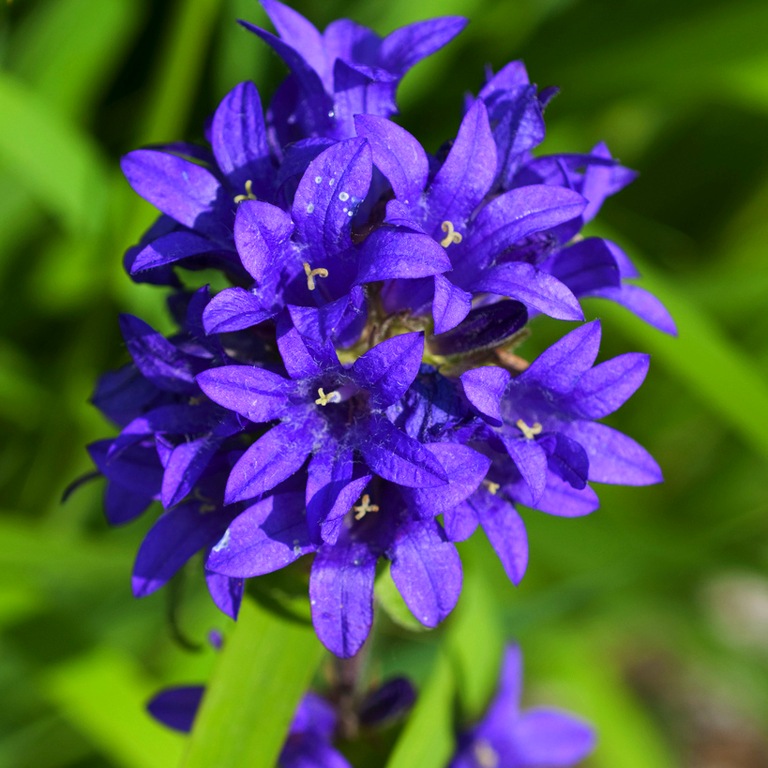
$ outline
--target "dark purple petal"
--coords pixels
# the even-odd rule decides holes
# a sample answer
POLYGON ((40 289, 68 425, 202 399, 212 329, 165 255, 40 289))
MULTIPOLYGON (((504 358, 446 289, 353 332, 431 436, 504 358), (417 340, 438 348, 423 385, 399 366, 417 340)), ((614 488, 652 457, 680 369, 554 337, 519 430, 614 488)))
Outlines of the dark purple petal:
POLYGON ((110 457, 125 445, 135 442, 145 436, 157 433, 174 435, 191 434, 209 431, 221 415, 213 406, 203 405, 171 404, 157 407, 134 419, 123 429, 110 452, 110 457))
POLYGON ((586 757, 593 751, 596 741, 593 729, 585 722, 565 713, 547 709, 533 709, 526 712, 512 726, 512 735, 515 745, 515 752, 520 768, 537 768, 544 765, 556 768, 574 766, 586 757))
POLYGON ((629 485, 645 485, 661 482, 663 478, 659 466, 645 449, 629 437, 605 425, 587 421, 577 421, 563 428, 564 432, 583 447, 589 456, 589 481, 629 485))
POLYGON ((239 287, 233 287, 225 289, 215 296, 206 307, 203 316, 204 327, 207 334, 230 332, 241 330, 252 327, 276 315, 276 310, 269 306, 265 306, 262 300, 251 292, 239 287))
POLYGON ((197 503, 190 503, 175 508, 163 514, 147 534, 138 551, 133 571, 132 584, 133 593, 137 597, 147 596, 161 587, 196 553, 214 543, 222 534, 230 520, 230 516, 212 512, 201 512, 201 506, 197 503))
POLYGON ((492 293, 518 300, 528 307, 554 318, 566 320, 582 320, 584 316, 578 301, 569 288, 555 278, 530 264, 522 262, 514 262, 496 266, 484 271, 471 285, 471 291, 492 293))
POLYGON ((607 299, 622 305, 646 322, 661 331, 670 335, 677 336, 677 329, 675 323, 670 314, 659 300, 646 290, 635 285, 624 284, 617 288, 609 287, 590 292, 590 296, 607 299))
POLYGON ((309 591, 313 622, 317 634, 322 643, 334 654, 346 659, 356 654, 369 634, 373 619, 373 590, 377 558, 364 543, 347 540, 331 546, 327 545, 320 547, 313 562, 310 579, 309 591))
POLYGON ((559 251, 542 265, 542 269, 555 277, 566 285, 577 297, 602 288, 618 286, 620 281, 620 271, 615 259, 606 241, 599 238, 587 238, 559 251))
POLYGON ((165 469, 161 491, 161 501, 164 507, 168 508, 178 503, 190 493, 194 485, 208 465, 212 457, 219 448, 220 441, 209 436, 195 440, 182 443, 174 448, 165 464, 165 469))
POLYGON ((237 621, 237 619, 244 592, 244 580, 240 578, 232 578, 210 571, 206 571, 206 583, 213 602, 224 614, 237 621))
POLYGON ((114 455, 109 452, 114 441, 104 440, 88 445, 88 451, 98 469, 110 482, 133 492, 140 492, 149 497, 159 493, 162 480, 163 469, 158 458, 156 449, 150 445, 132 445, 114 455))
POLYGON ((273 171, 266 135, 260 98, 255 85, 249 81, 239 84, 226 95, 215 112, 211 127, 211 144, 217 162, 233 189, 244 193, 246 182, 251 181, 256 194, 266 194, 271 186, 273 171))
POLYGON ((359 715, 362 726, 380 726, 402 716, 412 707, 416 700, 416 692, 413 685, 407 678, 397 677, 387 681, 379 687, 368 693, 359 705, 359 715))
POLYGON ((306 246, 303 255, 312 268, 330 268, 329 258, 351 247, 351 221, 355 211, 367 194, 372 174, 371 150, 366 140, 356 138, 337 143, 320 154, 309 166, 298 186, 292 209, 298 237, 306 246))
POLYGON ((485 106, 482 101, 477 101, 465 115, 452 148, 442 167, 438 172, 428 190, 427 229, 438 241, 444 237, 440 225, 445 221, 450 221, 458 232, 463 235, 463 226, 470 215, 483 199, 492 185, 496 167, 496 152, 485 106))
POLYGON ((581 417, 593 419, 603 418, 616 410, 640 387, 647 373, 650 359, 648 355, 637 353, 627 353, 604 362, 586 372, 579 380, 571 396, 574 408, 581 417))
POLYGON ((334 111, 335 124, 333 133, 338 138, 345 138, 355 134, 353 118, 358 114, 367 113, 386 117, 397 112, 397 105, 395 99, 395 92, 398 79, 397 76, 380 68, 356 64, 352 65, 338 58, 334 63, 333 70, 334 111))
POLYGON ((490 493, 485 493, 481 495, 482 503, 473 504, 482 527, 491 545, 498 556, 509 579, 516 585, 520 583, 526 570, 528 559, 528 547, 525 527, 522 519, 512 504, 490 493))
POLYGON ((246 200, 239 204, 234 226, 234 239, 243 265, 260 287, 269 288, 275 285, 290 253, 290 239, 295 227, 290 215, 278 207, 260 201, 246 200))
POLYGON ((339 370, 340 366, 334 347, 327 330, 323 326, 323 318, 316 308, 289 306, 288 311, 280 316, 277 326, 277 343, 286 369, 292 378, 299 379, 316 377, 333 370, 339 370))
MULTIPOLYGON (((329 73, 328 66, 324 52, 324 43, 322 35, 306 18, 288 6, 275 0, 262 0, 261 4, 275 27, 282 40, 302 56, 321 78, 326 79, 329 73)), ((291 62, 286 62, 291 66, 291 62)))
POLYGON ((436 522, 430 520, 412 522, 399 528, 394 542, 388 554, 392 561, 391 574, 394 582, 412 613, 424 626, 435 627, 454 609, 460 593, 462 581, 461 561, 454 545, 446 539, 442 530, 436 522))
POLYGON ((487 366, 466 371, 460 377, 464 393, 472 405, 494 426, 500 426, 502 422, 500 407, 500 402, 503 395, 511 378, 511 374, 507 370, 494 366, 487 366))
POLYGON ((156 497, 156 493, 152 490, 142 490, 140 485, 135 491, 115 482, 109 482, 106 490, 104 504, 105 515, 109 524, 114 526, 123 525, 137 518, 143 513, 156 497))
POLYGON ((311 736, 300 737, 290 737, 286 743, 280 755, 279 766, 283 768, 352 768, 344 756, 328 743, 311 736))
POLYGON ((431 276, 450 270, 452 266, 445 249, 430 237, 417 233, 382 228, 375 231, 367 237, 359 250, 358 272, 356 282, 360 284, 370 282, 400 278, 410 279, 431 276))
POLYGON ((547 478, 547 457, 544 450, 535 439, 518 438, 501 433, 501 437, 510 456, 528 487, 534 504, 538 501, 544 492, 547 478))
POLYGON ((409 503, 409 508, 423 518, 427 519, 446 512, 467 499, 477 488, 485 477, 491 464, 491 459, 464 445, 449 443, 433 443, 425 446, 438 460, 446 472, 449 482, 439 487, 402 490, 403 495, 409 503))
POLYGON ((223 253, 221 246, 208 239, 187 231, 176 231, 152 241, 139 251, 134 258, 130 267, 130 274, 134 275, 142 271, 156 268, 177 262, 186 258, 206 255, 217 256, 223 253))
POLYGON ((591 368, 598 354, 601 334, 600 322, 596 320, 576 328, 542 353, 516 381, 522 383, 534 382, 543 388, 569 394, 583 374, 591 368))
POLYGON ((392 72, 403 74, 410 68, 445 45, 463 30, 467 23, 467 19, 460 17, 442 17, 414 23, 395 30, 382 41, 380 56, 381 65, 392 72))
POLYGON ((296 386, 294 382, 270 371, 252 366, 233 364, 207 370, 198 375, 197 381, 204 394, 216 403, 257 423, 271 421, 284 415, 290 407, 289 397, 295 390, 296 386))
POLYGON ((426 185, 429 168, 427 156, 421 145, 409 132, 387 119, 368 114, 357 114, 354 119, 358 135, 369 140, 372 150, 373 163, 382 172, 392 187, 396 198, 406 205, 416 205, 426 185))
POLYGON ((581 489, 585 487, 587 482, 589 469, 589 460, 583 447, 560 432, 543 436, 539 442, 545 449, 547 453, 547 460, 549 469, 576 489, 581 489))
POLYGON ((201 166, 174 155, 154 150, 143 149, 130 152, 121 159, 121 167, 129 183, 138 194, 161 211, 183 225, 218 238, 223 234, 222 225, 213 217, 214 205, 221 190, 221 185, 214 175, 201 166))
POLYGON ((310 541, 302 492, 275 494, 260 501, 248 508, 233 521, 221 539, 211 550, 205 566, 210 570, 230 577, 247 578, 273 572, 288 565, 304 555, 313 552, 317 547, 310 541))
POLYGON ((300 469, 312 449, 316 439, 310 422, 284 422, 274 427, 250 446, 234 466, 228 480, 224 499, 228 504, 253 498, 271 489, 288 478, 300 469))
POLYGON ((370 469, 385 479, 402 486, 411 487, 432 487, 442 485, 448 482, 447 474, 433 454, 418 441, 409 437, 396 427, 383 416, 375 415, 370 417, 363 434, 358 440, 357 448, 363 456, 370 469))
POLYGON ((389 338, 370 349, 357 359, 349 370, 349 375, 358 386, 370 394, 372 407, 383 409, 400 399, 414 380, 420 368, 424 344, 424 337, 422 332, 412 332, 389 338))
POLYGON ((194 720, 205 690, 203 686, 186 686, 166 689, 154 696, 147 705, 147 709, 150 715, 163 724, 175 730, 185 733, 191 731, 194 720))
POLYGON ((441 334, 451 330, 461 323, 467 316, 471 310, 472 294, 465 291, 455 285, 448 279, 442 275, 435 275, 434 282, 434 295, 432 309, 434 321, 434 334, 441 334))
POLYGON ((195 373, 190 358, 149 325, 134 316, 123 314, 120 318, 120 328, 128 350, 137 366, 145 377, 161 389, 172 392, 184 394, 193 394, 197 391, 194 381, 195 373))

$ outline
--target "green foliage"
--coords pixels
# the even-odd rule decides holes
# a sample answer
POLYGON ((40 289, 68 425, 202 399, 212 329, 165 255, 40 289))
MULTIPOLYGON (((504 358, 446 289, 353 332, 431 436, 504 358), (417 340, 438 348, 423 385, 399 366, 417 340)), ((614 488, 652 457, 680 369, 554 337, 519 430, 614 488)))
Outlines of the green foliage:
MULTIPOLYGON (((321 25, 342 14, 382 30, 429 15, 459 13, 472 19, 462 38, 408 75, 402 90, 403 122, 435 150, 458 125, 463 90, 477 90, 484 67, 523 57, 535 82, 563 86, 548 112, 547 151, 583 151, 604 138, 625 163, 641 171, 640 180, 605 206, 602 226, 641 264, 646 286, 666 301, 680 325, 680 339, 667 339, 619 309, 596 300, 589 309, 605 321, 605 357, 635 348, 652 352, 651 374, 640 393, 612 422, 649 448, 664 468, 666 485, 647 489, 602 489, 603 509, 586 520, 564 520, 524 512, 531 542, 531 566, 520 588, 511 587, 481 534, 462 546, 466 582, 460 604, 445 627, 435 632, 410 632, 409 614, 384 574, 376 594, 395 621, 379 620, 367 677, 406 673, 418 682, 421 696, 409 721, 389 734, 395 746, 370 759, 371 768, 443 766, 457 726, 477 719, 492 694, 503 644, 515 638, 525 650, 528 703, 558 704, 594 720, 602 737, 591 768, 705 765, 708 745, 719 740, 748 755, 768 752, 768 666, 759 610, 768 600, 768 498, 764 482, 768 452, 768 289, 766 208, 768 204, 766 6, 762 0, 600 3, 553 0, 352 3, 294 4, 321 25)), ((4 512, 0 525, 0 764, 23 768, 120 768, 273 765, 297 701, 311 679, 322 689, 326 661, 305 621, 306 605, 277 614, 264 607, 295 592, 294 583, 266 582, 236 627, 212 608, 202 590, 199 563, 189 569, 173 611, 179 633, 201 648, 208 628, 225 629, 225 650, 186 653, 173 643, 165 595, 134 601, 128 589, 132 559, 150 518, 114 531, 102 522, 100 482, 82 487, 62 506, 60 496, 72 479, 91 469, 83 445, 112 432, 85 402, 98 374, 127 360, 117 329, 117 311, 132 311, 164 329, 170 327, 158 289, 133 286, 121 271, 121 254, 153 219, 153 209, 134 196, 118 172, 119 155, 145 142, 201 138, 203 122, 227 88, 245 78, 272 92, 283 65, 233 21, 237 16, 263 23, 264 14, 252 0, 15 0, 0 9, 0 269, 3 319, 0 346, 0 479, 4 512), (148 697, 164 685, 203 683, 215 667, 196 732, 187 741, 155 725, 142 711, 148 697)), ((520 353, 531 358, 557 328, 541 322, 520 353)))

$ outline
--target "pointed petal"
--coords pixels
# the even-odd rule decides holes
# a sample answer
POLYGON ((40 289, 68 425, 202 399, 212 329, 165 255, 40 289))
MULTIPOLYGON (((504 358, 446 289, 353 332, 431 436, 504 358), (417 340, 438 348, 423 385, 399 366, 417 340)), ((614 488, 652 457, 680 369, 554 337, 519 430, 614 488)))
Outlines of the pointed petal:
POLYGON ((534 504, 538 501, 544 492, 547 480, 547 457, 544 450, 535 439, 531 440, 514 437, 501 432, 500 436, 510 456, 528 487, 534 504))
POLYGON ((137 518, 147 509, 156 496, 152 491, 142 490, 132 490, 115 482, 109 482, 105 493, 104 506, 105 517, 110 525, 116 526, 125 524, 137 518))
POLYGON ((172 729, 186 733, 191 731, 193 723, 205 690, 203 686, 186 686, 166 689, 155 695, 147 705, 147 710, 152 717, 172 729))
POLYGON ((403 74, 415 64, 444 46, 463 30, 467 23, 465 17, 447 16, 414 23, 395 30, 382 41, 380 59, 382 66, 391 71, 403 74))
POLYGON ((645 485, 661 482, 663 478, 659 466, 645 449, 629 437, 605 425, 587 421, 577 421, 562 430, 585 449, 589 457, 589 481, 628 485, 645 485))
POLYGON ((618 286, 620 281, 620 271, 615 259, 606 241, 599 238, 587 238, 559 251, 543 265, 542 269, 555 277, 562 282, 578 297, 602 288, 618 286))
POLYGON ((400 399, 414 380, 420 368, 424 346, 424 335, 420 332, 413 332, 392 337, 371 348, 356 360, 349 371, 349 375, 358 386, 370 393, 372 408, 384 409, 400 399))
POLYGON ((133 593, 137 597, 147 596, 161 587, 197 552, 213 544, 222 534, 231 518, 227 515, 216 512, 201 513, 199 504, 191 503, 169 510, 161 516, 147 534, 138 551, 133 571, 132 582, 133 593))
POLYGON ((356 445, 371 470, 385 479, 402 486, 411 487, 432 487, 442 485, 448 482, 447 474, 434 455, 415 439, 409 437, 381 415, 372 415, 356 445))
POLYGON ((247 418, 256 423, 265 422, 282 417, 290 407, 289 397, 295 390, 295 383, 270 371, 252 366, 231 364, 204 371, 198 375, 197 381, 204 394, 216 403, 247 418))
POLYGON ((547 709, 533 709, 527 711, 515 722, 511 724, 516 754, 521 768, 535 768, 542 765, 561 766, 569 766, 576 765, 591 753, 595 747, 596 741, 593 729, 585 722, 565 713, 547 709))
POLYGON ((231 332, 241 330, 255 326, 276 314, 277 310, 270 306, 265 306, 262 300, 251 292, 240 287, 234 287, 225 289, 215 296, 206 307, 203 314, 204 327, 207 334, 231 332))
POLYGON ((353 214, 368 192, 372 174, 371 150, 366 140, 356 138, 337 143, 321 153, 309 166, 297 188, 292 210, 292 217, 296 225, 297 237, 306 247, 304 253, 307 261, 314 268, 326 267, 331 257, 351 247, 351 223, 353 214))
POLYGON ((156 268, 177 262, 187 258, 209 255, 218 257, 222 252, 221 246, 208 239, 187 231, 175 231, 150 242, 137 253, 130 266, 130 274, 134 275, 143 271, 156 268))
POLYGON ((398 78, 393 74, 379 67, 372 67, 357 63, 353 65, 338 58, 333 66, 334 116, 335 120, 334 135, 341 139, 355 134, 353 116, 364 113, 387 117, 397 112, 395 95, 398 78))
POLYGON ((507 370, 494 366, 487 366, 466 371, 460 377, 464 393, 470 402, 486 419, 492 426, 501 426, 502 422, 500 407, 500 403, 511 378, 511 374, 507 370))
POLYGON ((678 332, 674 321, 669 312, 657 298, 644 289, 632 284, 623 284, 618 288, 610 287, 592 291, 590 296, 611 300, 625 307, 653 327, 672 336, 676 336, 678 332))
POLYGON ((283 362, 290 376, 296 380, 320 376, 325 372, 340 369, 336 352, 327 332, 322 323, 322 318, 317 309, 292 306, 288 306, 288 312, 280 315, 277 325, 277 342, 283 362))
POLYGON ((597 356, 599 349, 601 330, 600 322, 596 320, 576 328, 542 353, 516 381, 523 383, 535 382, 545 389, 549 389, 562 393, 569 393, 577 383, 581 376, 591 368, 597 356))
POLYGON ((442 239, 441 223, 449 220, 461 234, 466 220, 487 194, 493 182, 496 166, 496 152, 485 106, 482 101, 476 101, 464 117, 453 145, 443 165, 436 175, 428 190, 427 229, 437 241, 442 239))
POLYGON ((539 443, 544 446, 547 453, 547 461, 549 469, 576 489, 581 489, 586 487, 589 469, 589 460, 585 450, 579 443, 560 433, 543 436, 539 443))
POLYGON ((570 320, 583 320, 584 316, 578 301, 568 287, 550 275, 525 262, 513 262, 496 266, 484 271, 470 286, 473 292, 487 292, 518 300, 530 308, 557 319, 570 320))
POLYGON ((449 541, 460 542, 469 538, 475 531, 479 523, 477 516, 471 503, 466 501, 446 510, 443 514, 443 523, 446 534, 449 541))
POLYGON ((435 275, 450 270, 452 266, 445 249, 430 237, 422 234, 386 228, 380 228, 367 237, 359 250, 357 284, 399 278, 411 279, 435 275))
POLYGON ((498 556, 509 579, 516 585, 520 583, 526 570, 528 559, 528 547, 525 527, 522 519, 512 504, 490 493, 482 494, 483 503, 476 504, 475 508, 482 527, 491 545, 498 556))
POLYGON ((121 159, 121 168, 129 183, 138 194, 161 211, 183 225, 219 239, 226 235, 223 225, 214 215, 214 205, 222 191, 221 185, 214 175, 201 166, 177 156, 156 150, 143 149, 130 152, 121 159))
POLYGON ((451 330, 461 323, 467 316, 471 310, 472 294, 463 290, 442 275, 435 275, 434 280, 435 288, 432 309, 434 321, 434 334, 441 334, 451 330))
POLYGON ((448 541, 439 525, 432 520, 424 521, 414 521, 398 529, 397 536, 388 554, 392 560, 391 573, 394 582, 412 613, 424 626, 435 627, 455 608, 461 590, 462 580, 461 560, 454 545, 448 541))
POLYGON ((387 119, 369 114, 359 114, 354 117, 357 134, 369 140, 372 150, 373 163, 387 179, 392 187, 396 199, 407 205, 416 205, 426 185, 429 168, 427 156, 419 141, 406 130, 387 119))
POLYGON ((408 503, 410 511, 423 519, 433 518, 438 514, 444 513, 467 499, 478 487, 486 475, 491 463, 490 459, 465 445, 449 443, 434 443, 425 446, 438 460, 447 474, 449 481, 446 485, 425 489, 405 489, 401 492, 408 503))
POLYGON ((587 371, 579 380, 572 394, 574 409, 582 418, 599 419, 615 411, 640 387, 646 376, 650 360, 649 355, 637 353, 627 353, 604 362, 587 371))
POLYGON ((282 422, 262 436, 242 455, 233 468, 228 480, 225 495, 225 502, 229 504, 239 501, 251 499, 271 489, 291 476, 301 468, 312 449, 315 441, 315 436, 309 422, 282 422))
POLYGON ((362 543, 346 540, 333 546, 325 545, 318 550, 312 566, 309 589, 313 623, 319 639, 335 655, 345 658, 355 655, 362 646, 369 633, 373 619, 373 590, 377 557, 362 543))
POLYGON ((273 572, 282 568, 316 549, 310 540, 304 505, 304 495, 298 492, 274 494, 249 507, 232 522, 223 536, 213 547, 206 563, 206 568, 217 573, 234 578, 247 578, 273 572))
POLYGON ((244 580, 239 578, 232 578, 210 571, 206 571, 206 583, 212 599, 217 608, 232 619, 237 620, 238 615, 244 592, 244 580))
POLYGON ((218 449, 220 444, 219 440, 207 436, 197 440, 181 443, 173 449, 166 464, 161 492, 161 502, 166 509, 178 503, 190 493, 193 487, 210 462, 212 457, 218 449))
POLYGON ((259 94, 254 84, 250 82, 242 82, 226 95, 215 112, 211 126, 211 142, 216 161, 234 190, 245 191, 246 182, 250 180, 257 195, 266 195, 271 187, 274 170, 270 155, 259 94))
POLYGON ((291 254, 289 241, 295 229, 294 224, 289 214, 277 207, 261 201, 246 200, 239 204, 234 226, 234 239, 243 265, 259 286, 270 287, 275 285, 286 261, 291 254))

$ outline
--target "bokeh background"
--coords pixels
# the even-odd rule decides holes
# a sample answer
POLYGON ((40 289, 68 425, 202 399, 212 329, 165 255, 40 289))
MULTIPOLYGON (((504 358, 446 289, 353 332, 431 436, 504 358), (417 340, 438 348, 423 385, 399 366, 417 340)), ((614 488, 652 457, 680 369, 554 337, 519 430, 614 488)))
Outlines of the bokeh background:
MULTIPOLYGON (((639 263, 647 286, 663 299, 679 323, 679 339, 666 338, 616 307, 594 301, 587 312, 604 320, 604 356, 636 349, 652 353, 652 370, 642 390, 609 422, 635 437, 655 454, 667 476, 662 487, 601 489, 602 508, 587 519, 567 520, 526 512, 531 548, 530 570, 519 589, 509 585, 480 535, 463 547, 468 583, 456 613, 439 632, 415 634, 384 624, 372 675, 406 670, 432 698, 414 727, 393 733, 359 765, 386 765, 386 745, 402 735, 398 766, 409 767, 407 739, 427 747, 451 714, 477 718, 490 695, 504 641, 519 640, 526 656, 527 702, 557 704, 593 720, 601 737, 591 768, 758 768, 768 765, 768 108, 768 4, 763 0, 421 0, 296 2, 292 4, 320 26, 346 15, 385 33, 409 21, 444 14, 466 14, 472 22, 458 40, 408 74, 400 92, 402 122, 433 151, 457 129, 464 91, 477 91, 485 68, 523 57, 533 81, 563 89, 547 111, 548 135, 542 151, 585 151, 602 139, 624 163, 640 171, 639 180, 607 204, 592 232, 612 236, 639 263)), ((62 504, 62 492, 73 479, 92 470, 83 445, 113 432, 87 401, 98 374, 128 361, 117 328, 117 312, 133 312, 163 330, 170 329, 160 290, 131 284, 121 269, 121 255, 153 219, 153 210, 133 194, 118 171, 119 154, 149 142, 202 138, 202 123, 228 89, 248 78, 269 94, 285 70, 274 55, 234 22, 237 17, 267 24, 256 0, 8 0, 0 11, 0 593, 0 765, 12 768, 166 768, 179 764, 185 742, 150 721, 141 708, 152 692, 169 683, 202 682, 215 660, 204 639, 209 628, 231 629, 207 603, 195 568, 166 595, 134 601, 128 581, 134 553, 152 518, 109 531, 101 515, 101 480, 81 486, 62 504)), ((522 353, 531 356, 564 327, 541 324, 522 353)))

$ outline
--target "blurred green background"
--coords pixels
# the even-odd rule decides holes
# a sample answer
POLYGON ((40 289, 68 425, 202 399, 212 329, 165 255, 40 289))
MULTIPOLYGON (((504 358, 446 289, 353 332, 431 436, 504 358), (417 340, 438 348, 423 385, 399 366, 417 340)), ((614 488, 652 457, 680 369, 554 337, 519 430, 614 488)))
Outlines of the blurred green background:
MULTIPOLYGON (((466 14, 472 23, 459 39, 409 74, 400 91, 402 122, 432 150, 456 131, 464 91, 478 91, 486 63, 497 69, 512 58, 524 58, 533 81, 563 89, 547 111, 548 135, 542 151, 586 151, 601 139, 641 177, 607 205, 592 231, 614 237, 640 265, 647 286, 665 301, 680 326, 679 340, 668 339, 614 306, 593 302, 587 310, 604 322, 603 356, 633 349, 652 352, 652 371, 641 392, 610 422, 645 444, 662 465, 667 481, 657 488, 601 488, 602 509, 587 519, 565 520, 528 512, 531 563, 521 588, 509 586, 480 534, 462 550, 470 577, 456 613, 439 632, 408 635, 385 624, 372 674, 406 669, 421 683, 425 702, 402 737, 391 766, 430 765, 451 738, 446 724, 456 701, 460 717, 478 717, 491 691, 504 640, 516 638, 526 654, 527 701, 557 704, 593 720, 601 737, 591 768, 757 768, 768 765, 768 271, 768 6, 764 0, 514 0, 391 0, 388 4, 327 0, 292 4, 321 27, 337 16, 349 16, 383 33, 410 21, 443 14, 466 14)), ((0 8, 0 261, 2 329, 0 333, 0 765, 12 768, 166 768, 179 764, 184 740, 149 721, 141 707, 164 684, 203 681, 214 661, 212 651, 185 652, 173 638, 168 613, 187 642, 202 644, 209 628, 231 629, 201 594, 197 570, 174 587, 181 599, 172 604, 162 593, 137 602, 130 596, 129 577, 134 552, 153 515, 121 530, 108 530, 101 513, 101 480, 84 486, 62 505, 61 494, 71 480, 91 469, 84 445, 113 431, 86 401, 99 374, 128 360, 117 329, 117 312, 133 312, 166 331, 170 327, 159 290, 132 284, 121 270, 121 255, 153 219, 153 210, 133 194, 117 168, 119 155, 148 142, 201 139, 203 122, 234 83, 251 78, 269 95, 284 71, 278 59, 233 20, 266 21, 256 0, 10 0, 0 8)), ((522 351, 532 357, 554 330, 548 325, 522 351)), ((362 765, 385 764, 370 755, 362 765)))

